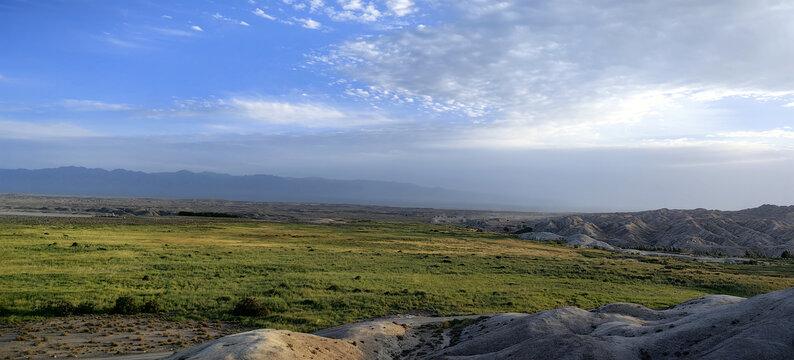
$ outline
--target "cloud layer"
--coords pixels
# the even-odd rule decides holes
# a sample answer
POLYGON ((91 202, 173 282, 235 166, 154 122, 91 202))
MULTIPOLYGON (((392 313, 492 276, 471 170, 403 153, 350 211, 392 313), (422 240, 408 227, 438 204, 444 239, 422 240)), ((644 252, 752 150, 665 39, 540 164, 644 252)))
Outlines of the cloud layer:
MULTIPOLYGON (((456 18, 435 26, 424 26, 344 42, 328 53, 312 58, 331 66, 353 81, 348 94, 392 104, 414 104, 433 113, 451 113, 482 123, 470 129, 474 136, 492 142, 515 142, 556 134, 547 128, 591 134, 584 141, 606 139, 606 143, 629 140, 640 141, 654 136, 705 136, 719 126, 704 126, 720 121, 720 99, 742 98, 760 101, 789 103, 794 97, 794 48, 785 44, 794 38, 794 6, 777 1, 732 0, 691 2, 647 1, 639 3, 616 1, 601 2, 597 5, 578 1, 527 2, 523 1, 479 1, 450 4, 456 18), (621 129, 634 132, 619 136, 621 129)), ((779 123, 768 123, 761 126, 776 127, 779 123)))

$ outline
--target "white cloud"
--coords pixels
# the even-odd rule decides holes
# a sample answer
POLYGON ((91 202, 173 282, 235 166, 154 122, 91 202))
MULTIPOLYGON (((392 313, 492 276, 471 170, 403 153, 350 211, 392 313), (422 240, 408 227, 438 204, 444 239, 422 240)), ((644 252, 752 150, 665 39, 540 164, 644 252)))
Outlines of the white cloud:
POLYGON ((415 12, 414 6, 414 2, 411 0, 387 0, 387 6, 392 13, 399 17, 405 16, 414 12, 415 12))
POLYGON ((196 35, 194 32, 190 32, 185 30, 168 28, 156 27, 150 27, 149 30, 156 32, 163 35, 172 36, 191 37, 196 35))
POLYGON ((161 17, 165 19, 172 19, 172 16, 168 15, 162 15, 161 17))
POLYGON ((3 130, 0 134, 0 138, 11 139, 31 139, 54 138, 67 138, 82 137, 97 136, 98 134, 75 125, 67 123, 42 123, 44 124, 15 121, 8 121, 0 120, 0 126, 3 130))
POLYGON ((393 121, 374 114, 348 113, 327 105, 306 103, 295 103, 259 100, 253 99, 234 98, 227 101, 231 109, 238 112, 247 118, 263 124, 274 125, 292 125, 311 128, 346 128, 388 123, 393 121))
POLYGON ((202 32, 203 32, 203 30, 200 26, 196 25, 192 25, 190 28, 195 31, 202 32))
POLYGON ((372 2, 365 4, 360 0, 340 0, 338 1, 341 6, 341 10, 333 7, 326 7, 325 10, 330 19, 336 21, 349 21, 364 22, 364 23, 377 21, 383 15, 372 2))
POLYGON ((104 36, 96 37, 111 44, 120 47, 133 49, 131 48, 140 48, 141 46, 139 43, 120 39, 108 33, 105 33, 104 36))
POLYGON ((315 12, 321 9, 325 6, 324 0, 310 0, 309 3, 309 7, 311 12, 315 12))
POLYGON ((74 110, 85 111, 118 111, 129 110, 132 108, 130 106, 123 104, 119 104, 107 103, 99 101, 91 100, 87 100, 67 99, 62 102, 64 106, 65 106, 74 110))
MULTIPOLYGON (((668 138, 699 137, 725 130, 719 123, 721 100, 744 99, 760 102, 791 99, 794 94, 794 47, 785 45, 794 41, 794 27, 790 27, 794 7, 780 7, 775 1, 717 0, 694 2, 645 1, 629 6, 621 2, 591 3, 571 0, 530 2, 515 0, 448 3, 460 17, 437 25, 388 32, 381 35, 350 40, 311 61, 322 62, 346 76, 346 92, 369 101, 416 106, 430 114, 459 114, 483 120, 490 129, 506 129, 491 140, 510 135, 510 129, 532 129, 548 125, 579 127, 601 132, 603 144, 638 143, 660 128, 668 138), (615 127, 607 132, 597 130, 607 125, 615 127), (366 95, 355 91, 364 88, 366 95)), ((363 2, 342 2, 351 8, 363 7, 363 2)))
POLYGON ((292 18, 297 22, 301 23, 302 27, 309 29, 320 29, 322 26, 322 24, 310 18, 292 18))
POLYGON ((790 102, 792 103, 788 103, 784 105, 782 106, 784 107, 793 107, 794 109, 794 102, 790 102))
POLYGON ((236 24, 243 26, 251 26, 247 22, 238 20, 236 19, 221 15, 221 14, 216 12, 216 13, 212 15, 213 18, 220 21, 230 22, 236 24))
POLYGON ((711 137, 736 138, 751 138, 774 139, 794 139, 794 131, 789 127, 786 127, 763 131, 737 131, 717 133, 711 137))
POLYGON ((293 8, 300 11, 306 11, 313 14, 323 14, 333 21, 338 22, 351 22, 368 23, 373 24, 381 29, 394 28, 400 27, 406 25, 405 21, 401 18, 407 15, 416 13, 418 10, 413 0, 379 0, 375 1, 359 0, 339 0, 328 2, 321 0, 282 0, 283 3, 289 5, 293 8))
POLYGON ((252 13, 263 18, 270 20, 276 20, 276 18, 266 13, 261 9, 260 8, 256 8, 256 9, 252 11, 252 13))

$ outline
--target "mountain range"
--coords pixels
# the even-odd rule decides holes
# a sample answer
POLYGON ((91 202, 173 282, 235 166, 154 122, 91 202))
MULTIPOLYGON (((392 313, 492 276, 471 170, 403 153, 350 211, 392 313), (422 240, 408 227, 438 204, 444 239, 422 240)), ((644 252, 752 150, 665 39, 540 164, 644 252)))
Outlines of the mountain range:
POLYGON ((487 208, 498 202, 489 196, 435 187, 426 187, 405 183, 364 180, 334 180, 314 177, 296 178, 262 175, 237 176, 208 172, 195 173, 188 171, 149 173, 117 169, 112 171, 79 167, 60 167, 40 170, 12 169, 0 170, 0 193, 48 195, 58 195, 179 199, 215 199, 249 201, 342 203, 372 205, 453 207, 487 208))

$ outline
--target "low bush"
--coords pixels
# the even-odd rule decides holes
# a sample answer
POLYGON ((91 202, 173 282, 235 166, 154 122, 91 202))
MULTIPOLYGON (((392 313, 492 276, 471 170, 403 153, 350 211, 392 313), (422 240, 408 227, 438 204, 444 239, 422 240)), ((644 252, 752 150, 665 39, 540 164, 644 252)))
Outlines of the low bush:
POLYGON ((164 311, 164 308, 162 302, 157 298, 152 298, 154 299, 147 300, 143 305, 140 310, 145 313, 159 313, 164 311))
POLYGON ((76 308, 73 304, 69 302, 64 300, 57 299, 55 300, 51 300, 38 305, 35 312, 40 315, 44 315, 65 316, 74 314, 76 308))
POLYGON ((74 310, 75 310, 74 314, 93 314, 97 312, 96 307, 97 307, 96 303, 88 301, 83 301, 76 306, 74 310))
POLYGON ((252 317, 259 317, 266 316, 270 314, 270 310, 264 305, 260 304, 256 298, 250 297, 245 297, 240 300, 236 305, 233 311, 233 315, 239 316, 252 317))
POLYGON ((119 314, 130 315, 139 313, 141 309, 139 302, 134 297, 128 296, 122 296, 117 298, 113 309, 113 313, 119 314))
POLYGON ((6 303, 5 304, 1 298, 0 300, 0 316, 8 316, 11 312, 11 311, 6 303))
POLYGON ((533 232, 533 228, 531 227, 525 227, 515 231, 514 234, 521 234, 533 232))

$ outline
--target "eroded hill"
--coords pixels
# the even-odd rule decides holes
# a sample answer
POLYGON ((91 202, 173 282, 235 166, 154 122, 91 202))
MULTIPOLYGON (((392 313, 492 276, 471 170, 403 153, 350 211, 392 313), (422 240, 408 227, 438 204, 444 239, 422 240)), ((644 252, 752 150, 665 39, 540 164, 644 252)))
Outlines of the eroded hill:
POLYGON ((682 250, 698 254, 719 254, 735 256, 756 255, 771 257, 778 257, 785 251, 794 252, 794 206, 784 206, 764 205, 760 207, 738 211, 726 211, 699 209, 689 210, 676 210, 664 209, 631 213, 609 213, 572 215, 546 220, 534 225, 533 230, 537 232, 547 232, 565 236, 582 234, 617 247, 628 248, 673 250, 682 250))

